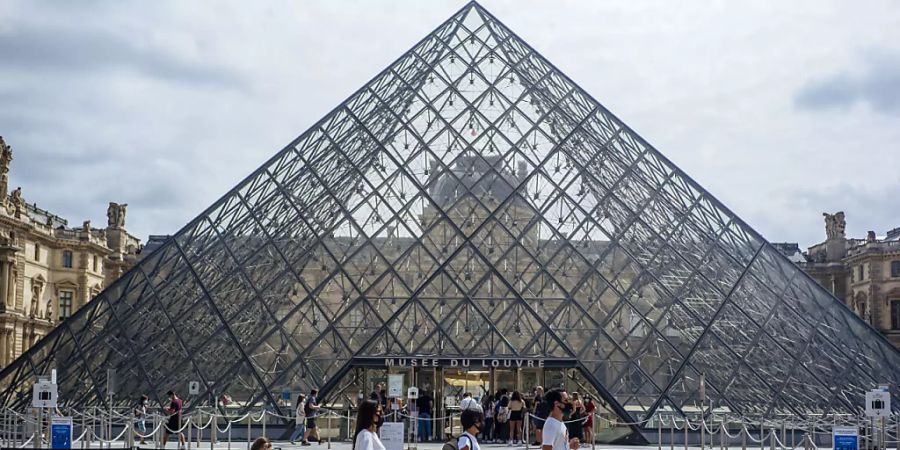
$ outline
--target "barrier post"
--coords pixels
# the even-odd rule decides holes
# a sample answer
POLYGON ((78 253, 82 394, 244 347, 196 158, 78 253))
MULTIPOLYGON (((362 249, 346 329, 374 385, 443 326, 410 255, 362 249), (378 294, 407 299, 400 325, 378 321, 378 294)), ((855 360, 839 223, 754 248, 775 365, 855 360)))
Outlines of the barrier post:
POLYGON ((701 412, 700 429, 700 450, 704 450, 705 448, 705 417, 702 415, 705 414, 705 410, 701 412))
POLYGON ((742 450, 747 450, 747 439, 749 432, 749 430, 744 426, 743 425, 741 430, 742 436, 742 450))
MULTIPOLYGON (((189 417, 188 416, 186 425, 187 427, 187 440, 186 438, 187 444, 187 449, 190 450, 192 447, 192 424, 191 417, 189 417)), ((179 445, 180 447, 180 443, 179 441, 179 445)))
POLYGON ((218 427, 217 426, 217 414, 215 410, 213 410, 212 423, 212 427, 210 433, 210 450, 214 450, 214 447, 217 442, 218 427))
POLYGON ((331 413, 329 410, 327 417, 327 421, 326 421, 328 428, 329 432, 327 444, 327 448, 330 450, 331 448, 331 439, 330 432, 332 428, 331 425, 331 413))
MULTIPOLYGON (((596 434, 597 436, 596 430, 602 416, 596 413, 591 413, 593 414, 592 418, 591 431, 592 431, 591 446, 592 450, 596 450, 596 434)), ((539 443, 542 449, 542 442, 539 442, 539 443)))
POLYGON ((781 429, 781 440, 782 448, 786 447, 787 444, 786 439, 786 425, 785 420, 787 419, 783 419, 781 429))
POLYGON ((688 434, 689 422, 686 416, 684 418, 684 450, 688 450, 688 434))
POLYGON ((262 421, 262 435, 260 436, 267 436, 266 432, 267 426, 267 414, 268 412, 267 407, 264 406, 261 419, 262 421))
POLYGON ((658 416, 657 420, 658 422, 658 450, 662 450, 662 423, 661 416, 658 416))
POLYGON ((247 413, 247 431, 246 435, 247 441, 247 450, 250 450, 251 444, 251 429, 252 415, 252 411, 247 413))
POLYGON ((760 435, 759 433, 760 439, 760 450, 764 450, 765 448, 765 441, 764 426, 764 422, 761 421, 760 428, 760 435))
POLYGON ((674 450, 674 429, 675 419, 674 414, 671 418, 670 431, 670 450, 674 450))
POLYGON ((771 430, 770 435, 770 444, 771 450, 776 450, 776 437, 775 430, 774 426, 771 430))
POLYGON ((896 439, 897 439, 895 443, 896 447, 896 450, 900 450, 900 415, 897 416, 896 431, 896 439))
POLYGON ((526 450, 530 450, 530 445, 531 441, 530 434, 531 436, 531 431, 529 427, 529 423, 530 413, 526 410, 523 409, 524 413, 523 432, 522 432, 524 440, 526 450))
POLYGON ((197 450, 200 450, 201 444, 202 432, 203 428, 201 428, 202 420, 202 410, 198 412, 198 422, 196 426, 197 430, 196 441, 196 446, 197 450))

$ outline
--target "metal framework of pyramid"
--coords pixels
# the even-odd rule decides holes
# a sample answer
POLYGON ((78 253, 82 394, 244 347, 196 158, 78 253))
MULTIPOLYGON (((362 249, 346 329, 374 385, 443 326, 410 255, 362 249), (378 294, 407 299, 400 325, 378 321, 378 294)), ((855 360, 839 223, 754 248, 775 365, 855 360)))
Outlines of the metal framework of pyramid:
POLYGON ((705 373, 707 406, 750 417, 860 412, 865 389, 890 382, 895 396, 900 394, 900 355, 885 339, 781 255, 759 235, 478 4, 468 4, 232 190, 0 374, 3 405, 24 407, 36 377, 57 368, 61 396, 71 407, 104 401, 106 368, 116 368, 120 382, 116 398, 131 399, 144 392, 159 399, 169 388, 200 379, 204 389, 197 402, 223 391, 247 405, 264 403, 276 406, 281 387, 327 387, 359 356, 530 356, 574 360, 620 416, 631 421, 662 412, 679 414, 699 408, 699 377, 705 373))

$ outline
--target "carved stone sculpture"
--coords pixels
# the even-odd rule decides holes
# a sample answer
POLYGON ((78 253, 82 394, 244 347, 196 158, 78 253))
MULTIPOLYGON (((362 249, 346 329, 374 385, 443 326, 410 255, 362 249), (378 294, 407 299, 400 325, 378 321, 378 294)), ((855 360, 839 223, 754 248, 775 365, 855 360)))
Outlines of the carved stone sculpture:
POLYGON ((10 201, 11 201, 14 212, 14 217, 21 218, 22 213, 25 211, 25 202, 22 196, 21 187, 17 187, 15 191, 13 191, 10 201))
POLYGON ((845 238, 845 229, 846 225, 844 213, 841 211, 834 214, 823 213, 826 229, 826 236, 828 240, 845 238))
POLYGON ((109 206, 107 211, 108 223, 109 228, 124 228, 125 224, 125 216, 126 212, 127 204, 118 204, 114 202, 109 202, 109 206))
POLYGON ((8 193, 8 178, 7 174, 12 160, 13 159, 11 147, 7 145, 0 135, 0 200, 5 204, 8 193))

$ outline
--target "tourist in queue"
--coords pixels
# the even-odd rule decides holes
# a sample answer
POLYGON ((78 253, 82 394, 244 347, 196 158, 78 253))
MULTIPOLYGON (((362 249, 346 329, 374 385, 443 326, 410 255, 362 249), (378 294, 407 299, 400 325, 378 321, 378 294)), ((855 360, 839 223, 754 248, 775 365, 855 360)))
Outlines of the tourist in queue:
POLYGON ((509 444, 513 445, 522 443, 523 432, 522 428, 525 409, 526 411, 524 399, 518 391, 514 391, 510 397, 509 408, 510 412, 509 425, 509 444))
POLYGON ((381 404, 377 400, 367 399, 360 404, 358 410, 356 431, 353 440, 353 450, 386 450, 380 439, 377 433, 378 424, 383 413, 381 404))
POLYGON ((580 447, 580 443, 578 439, 569 439, 568 431, 563 421, 563 412, 569 395, 563 390, 555 389, 548 392, 544 398, 544 407, 547 412, 547 416, 542 431, 542 443, 541 450, 575 450, 580 447))
POLYGON ((580 442, 584 440, 583 427, 585 418, 583 413, 584 407, 579 393, 573 392, 569 400, 569 404, 567 407, 570 411, 567 417, 567 426, 570 439, 578 439, 580 442))
POLYGON ((592 397, 585 395, 584 410, 586 417, 583 426, 583 433, 585 439, 581 442, 593 442, 593 426, 594 414, 596 410, 596 405, 592 397))
POLYGON ((529 421, 534 427, 535 440, 532 445, 540 446, 542 439, 542 430, 546 416, 546 410, 543 406, 544 398, 544 390, 542 386, 535 386, 533 393, 534 398, 532 412, 532 417, 529 421))
POLYGON ((481 434, 481 438, 485 443, 489 443, 493 442, 492 432, 493 434, 493 420, 495 412, 496 401, 494 399, 493 395, 489 394, 485 397, 482 407, 484 415, 484 425, 481 434))
POLYGON ((139 438, 139 444, 145 444, 145 438, 147 434, 146 427, 147 405, 149 398, 147 395, 141 395, 133 410, 134 416, 135 433, 139 438))

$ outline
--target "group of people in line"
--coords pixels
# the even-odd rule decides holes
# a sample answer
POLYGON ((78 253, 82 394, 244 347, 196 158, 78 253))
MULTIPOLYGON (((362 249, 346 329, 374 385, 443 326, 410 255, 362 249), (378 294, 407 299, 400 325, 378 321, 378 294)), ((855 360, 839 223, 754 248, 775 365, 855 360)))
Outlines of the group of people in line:
MULTIPOLYGON (((533 409, 529 409, 521 393, 503 390, 479 403, 468 392, 460 402, 460 421, 462 432, 456 441, 455 450, 480 450, 479 439, 486 443, 494 442, 492 426, 495 419, 505 419, 496 423, 508 423, 508 444, 521 443, 522 423, 526 413, 531 410, 536 418, 532 421, 541 450, 579 450, 582 440, 594 438, 589 433, 593 410, 588 414, 585 403, 594 404, 590 399, 581 400, 575 392, 571 396, 563 389, 554 389, 545 394, 536 388, 533 409), (585 414, 582 419, 576 411, 585 414)), ((384 411, 382 403, 375 399, 370 398, 358 404, 357 426, 353 440, 354 450, 386 450, 378 435, 378 429, 383 420, 384 411)))

